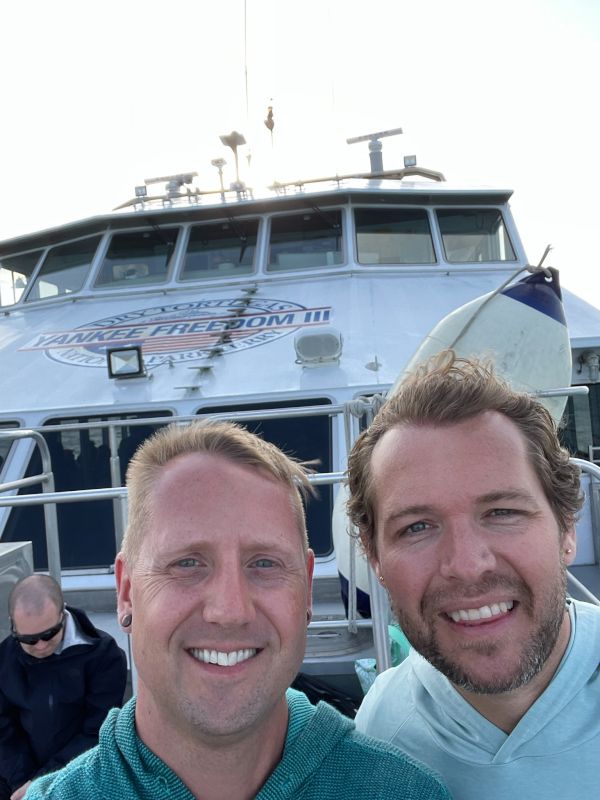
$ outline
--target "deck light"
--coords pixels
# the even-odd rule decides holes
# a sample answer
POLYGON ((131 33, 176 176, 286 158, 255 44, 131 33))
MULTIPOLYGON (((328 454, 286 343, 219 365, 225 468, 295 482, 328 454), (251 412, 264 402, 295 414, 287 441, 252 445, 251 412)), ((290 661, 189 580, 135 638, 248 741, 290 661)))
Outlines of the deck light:
POLYGON ((135 187, 135 196, 139 198, 142 198, 147 196, 147 187, 144 185, 140 185, 135 187))
POLYGON ((404 166, 405 168, 414 167, 417 165, 417 156, 415 155, 412 155, 408 156, 404 156, 404 166))
POLYGON ((109 378, 114 379, 132 378, 143 377, 146 373, 141 346, 132 346, 130 347, 107 349, 107 361, 109 378))
POLYGON ((315 366, 326 364, 338 363, 342 353, 343 342, 341 333, 332 327, 325 326, 302 331, 295 336, 294 345, 297 357, 296 363, 306 366, 315 366))
POLYGON ((220 136, 220 139, 223 145, 230 147, 233 152, 235 160, 236 176, 236 182, 237 186, 241 186, 239 174, 238 151, 238 147, 246 144, 245 137, 240 133, 234 130, 229 134, 220 136))
POLYGON ((225 191, 223 179, 223 168, 227 163, 225 159, 221 158, 217 158, 212 160, 211 159, 211 164, 218 169, 219 181, 220 184, 221 198, 224 202, 225 198, 225 191))

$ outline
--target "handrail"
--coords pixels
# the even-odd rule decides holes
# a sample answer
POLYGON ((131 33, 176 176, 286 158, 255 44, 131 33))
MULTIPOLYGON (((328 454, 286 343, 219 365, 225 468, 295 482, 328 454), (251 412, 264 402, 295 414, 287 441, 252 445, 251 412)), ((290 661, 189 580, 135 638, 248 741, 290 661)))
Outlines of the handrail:
POLYGON ((591 474, 600 480, 600 466, 586 460, 574 457, 570 457, 570 462, 579 467, 582 472, 586 472, 591 474))
MULTIPOLYGON (((598 498, 596 492, 590 491, 590 505, 592 516, 592 528, 594 551, 594 555, 596 564, 600 563, 600 509, 598 506, 598 498)), ((579 467, 582 472, 591 475, 591 481, 595 479, 600 480, 600 466, 592 461, 588 461, 574 457, 569 460, 574 464, 579 467)), ((600 606, 600 599, 590 591, 568 570, 568 580, 576 589, 581 594, 585 597, 587 601, 600 606)))
POLYGON ((600 456, 600 447, 598 446, 590 445, 588 448, 588 453, 589 461, 593 463, 598 463, 598 459, 600 456))
MULTIPOLYGON (((237 411, 175 416, 167 415, 152 417, 121 418, 83 423, 68 423, 56 425, 32 426, 29 430, 41 433, 87 430, 97 428, 106 429, 124 427, 138 427, 148 425, 184 424, 205 419, 212 419, 236 421, 263 421, 267 419, 279 419, 318 416, 335 416, 344 413, 345 408, 344 404, 328 404, 322 405, 291 407, 276 409, 265 409, 250 411, 237 411)), ((25 429, 0 429, 0 438, 13 431, 21 431, 25 429)))
MULTIPOLYGON (((30 438, 39 447, 43 470, 41 474, 0 485, 0 492, 11 490, 41 483, 43 496, 55 493, 54 477, 52 472, 50 451, 45 439, 41 433, 32 429, 6 429, 0 431, 0 438, 15 440, 30 438)), ((61 583, 61 566, 56 505, 51 502, 46 502, 43 507, 44 512, 46 544, 48 557, 48 568, 50 575, 61 583)))
POLYGON ((568 583, 572 586, 584 597, 587 602, 600 606, 600 599, 595 596, 591 591, 568 570, 567 571, 567 577, 568 583))
MULTIPOLYGON (((122 498, 127 498, 127 487, 106 487, 104 488, 63 491, 57 492, 33 493, 25 495, 0 498, 0 507, 12 507, 61 503, 69 503, 122 498)), ((0 484, 0 493, 4 490, 5 484, 0 484)))
MULTIPOLYGON (((40 493, 4 498, 0 497, 0 507, 24 506, 41 504, 77 502, 123 498, 127 498, 128 492, 127 487, 104 487, 106 488, 74 490, 49 493, 40 493)), ((310 483, 316 485, 329 485, 342 481, 345 473, 339 472, 321 473, 307 476, 310 483)), ((4 491, 7 484, 0 484, 0 492, 4 491)))
MULTIPOLYGON (((368 564, 368 574, 373 640, 377 673, 381 673, 391 666, 391 651, 388 630, 388 625, 390 618, 390 604, 388 595, 377 579, 372 568, 368 564)), ((358 416, 365 415, 367 425, 370 425, 381 403, 381 399, 377 394, 369 398, 359 398, 358 402, 348 404, 345 415, 347 446, 348 452, 358 436, 358 416)), ((356 560, 358 555, 356 545, 356 532, 353 525, 350 552, 350 570, 348 595, 354 599, 353 614, 356 619, 356 595, 357 591, 356 578, 356 560)), ((350 601, 348 617, 350 618, 350 601)))
MULTIPOLYGON (((344 404, 318 405, 251 411, 170 417, 100 420, 89 423, 77 423, 37 428, 0 430, 0 438, 16 439, 31 438, 40 446, 43 472, 39 475, 0 484, 0 493, 40 483, 44 489, 41 493, 7 497, 0 497, 0 507, 43 504, 45 517, 49 572, 60 582, 61 575, 56 503, 63 503, 111 499, 120 502, 123 509, 127 498, 127 488, 120 486, 59 492, 55 492, 50 453, 42 433, 95 428, 108 428, 110 436, 111 472, 114 483, 120 474, 114 432, 118 427, 164 424, 184 424, 202 419, 225 419, 243 421, 259 421, 267 418, 278 419, 302 416, 329 416, 344 415, 348 451, 358 434, 356 415, 344 404)), ((380 671, 390 665, 390 655, 387 631, 389 612, 389 599, 377 581, 370 580, 372 621, 358 620, 356 602, 349 602, 347 625, 349 632, 356 633, 359 626, 372 625, 377 665, 380 671)), ((345 472, 337 471, 326 473, 314 473, 307 477, 313 485, 330 485, 344 481, 345 472)), ((349 580, 349 598, 356 598, 356 575, 355 560, 358 556, 357 549, 351 546, 351 560, 349 580)), ((571 462, 600 481, 600 466, 579 458, 570 458, 571 462)), ((568 580, 590 602, 600 605, 600 600, 569 572, 568 580)), ((373 404, 369 398, 363 398, 367 419, 373 415, 373 404)))
MULTIPOLYGON (((127 488, 115 485, 120 481, 120 462, 114 430, 120 427, 131 427, 152 425, 185 424, 203 419, 221 419, 235 421, 262 421, 266 419, 277 419, 324 416, 335 416, 347 413, 346 404, 327 404, 236 412, 224 412, 205 414, 100 420, 86 423, 70 423, 26 429, 0 429, 0 438, 19 439, 30 435, 42 441, 48 457, 47 463, 43 458, 44 474, 0 484, 0 508, 9 507, 41 505, 56 521, 49 526, 53 532, 49 540, 47 527, 46 538, 50 573, 60 582, 61 574, 56 504, 106 500, 112 500, 120 505, 115 510, 115 532, 118 550, 125 526, 125 513, 127 498, 127 488), (112 487, 55 492, 52 471, 45 468, 51 466, 49 450, 42 434, 93 429, 108 429, 112 487), (44 487, 44 492, 18 496, 2 497, 2 493, 38 483, 46 479, 49 474, 52 480, 51 492, 44 487)), ((344 480, 344 472, 338 472, 308 474, 308 480, 315 485, 332 485, 344 480)), ((347 625, 351 634, 356 632, 359 621, 355 601, 348 614, 347 625)), ((355 570, 353 570, 349 582, 349 596, 356 596, 356 583, 355 570)))

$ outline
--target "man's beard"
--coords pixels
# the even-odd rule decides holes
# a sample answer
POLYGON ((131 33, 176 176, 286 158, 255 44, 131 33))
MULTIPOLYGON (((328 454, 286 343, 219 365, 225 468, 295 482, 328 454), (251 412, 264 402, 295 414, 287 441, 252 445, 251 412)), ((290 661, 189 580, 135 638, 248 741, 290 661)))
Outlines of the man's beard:
MULTIPOLYGON (((482 678, 470 674, 469 669, 442 653, 437 640, 435 612, 427 613, 428 608, 438 607, 442 598, 447 605, 449 594, 440 593, 424 599, 421 610, 421 620, 430 619, 429 623, 416 623, 398 608, 393 609, 402 630, 413 647, 418 652, 457 687, 476 694, 498 694, 512 691, 528 684, 541 670, 555 647, 564 617, 566 596, 566 567, 561 563, 559 583, 554 585, 545 597, 540 598, 538 614, 534 617, 533 598, 531 591, 524 582, 493 576, 461 592, 462 601, 469 597, 479 597, 497 587, 514 589, 520 600, 521 610, 537 622, 535 629, 523 646, 517 665, 506 675, 482 678)), ((502 656, 501 643, 489 642, 471 642, 461 650, 465 660, 470 653, 491 657, 502 656)))

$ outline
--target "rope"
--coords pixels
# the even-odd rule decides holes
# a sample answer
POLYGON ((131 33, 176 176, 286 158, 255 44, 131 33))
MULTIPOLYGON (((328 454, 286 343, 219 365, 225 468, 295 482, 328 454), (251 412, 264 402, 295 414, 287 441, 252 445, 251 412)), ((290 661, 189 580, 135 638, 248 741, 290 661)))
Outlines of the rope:
POLYGON ((543 267, 543 263, 552 248, 551 244, 547 246, 537 266, 527 264, 525 267, 520 267, 512 274, 498 287, 488 295, 471 317, 465 324, 448 347, 452 349, 456 346, 457 342, 463 337, 490 301, 499 294, 523 272, 528 272, 532 274, 539 272, 543 272, 548 280, 552 280, 552 274, 549 268, 543 267))
MULTIPOLYGON (((354 400, 345 403, 344 408, 346 412, 354 417, 359 418, 370 412, 374 415, 376 415, 385 401, 385 396, 382 394, 375 394, 369 397, 360 396, 354 400)), ((352 442, 347 443, 349 450, 352 442)), ((346 423, 347 414, 345 412, 344 417, 346 423)))

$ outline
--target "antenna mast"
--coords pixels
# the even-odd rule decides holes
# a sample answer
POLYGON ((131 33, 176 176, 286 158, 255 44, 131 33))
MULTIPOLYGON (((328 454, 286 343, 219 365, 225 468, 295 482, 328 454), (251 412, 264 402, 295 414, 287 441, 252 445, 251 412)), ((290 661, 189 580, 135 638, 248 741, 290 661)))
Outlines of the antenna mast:
POLYGON ((371 170, 372 173, 378 173, 383 172, 382 145, 380 139, 386 137, 398 135, 403 133, 402 127, 346 139, 347 144, 351 144, 365 141, 369 141, 369 151, 371 170))

